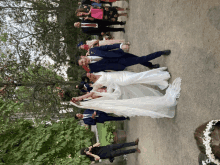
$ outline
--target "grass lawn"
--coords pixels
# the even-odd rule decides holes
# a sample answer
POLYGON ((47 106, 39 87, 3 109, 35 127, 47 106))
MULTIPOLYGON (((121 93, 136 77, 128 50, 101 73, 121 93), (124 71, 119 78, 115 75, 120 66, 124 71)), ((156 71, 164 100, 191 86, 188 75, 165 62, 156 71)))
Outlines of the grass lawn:
POLYGON ((98 134, 99 136, 99 140, 101 144, 101 146, 109 145, 110 143, 106 141, 106 138, 105 137, 107 132, 106 131, 106 127, 105 129, 104 124, 100 123, 95 124, 97 125, 98 134))

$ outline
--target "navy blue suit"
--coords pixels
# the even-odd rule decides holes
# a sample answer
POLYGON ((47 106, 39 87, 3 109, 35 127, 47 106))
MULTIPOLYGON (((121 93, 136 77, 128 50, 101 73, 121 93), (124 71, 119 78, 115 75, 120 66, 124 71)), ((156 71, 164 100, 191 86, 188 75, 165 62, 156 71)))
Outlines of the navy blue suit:
POLYGON ((107 45, 98 47, 91 48, 90 51, 90 56, 98 56, 103 58, 103 59, 94 63, 91 63, 89 64, 90 72, 96 72, 108 70, 123 71, 126 67, 137 64, 141 64, 147 67, 151 67, 152 65, 151 61, 150 63, 149 61, 161 56, 164 52, 163 51, 159 51, 145 56, 139 57, 129 53, 124 52, 122 49, 119 49, 120 48, 120 44, 115 44, 111 45, 107 45), (114 49, 118 49, 118 50, 114 50, 114 49))
POLYGON ((106 26, 121 24, 119 25, 124 25, 124 23, 122 22, 113 22, 102 20, 95 19, 94 21, 86 20, 85 20, 80 23, 96 23, 98 24, 98 28, 90 27, 81 27, 83 33, 86 33, 92 35, 101 35, 101 32, 109 32, 122 31, 125 29, 123 28, 114 28, 108 27, 106 26))
MULTIPOLYGON (((115 121, 126 120, 126 118, 124 117, 116 117, 110 116, 106 113, 101 111, 95 110, 96 111, 96 115, 100 116, 99 117, 95 117, 95 119, 91 118, 92 117, 84 119, 83 118, 84 123, 88 125, 96 125, 97 121, 99 123, 104 123, 106 121, 115 121)), ((83 114, 93 114, 94 112, 94 110, 86 109, 88 110, 85 110, 83 114)))

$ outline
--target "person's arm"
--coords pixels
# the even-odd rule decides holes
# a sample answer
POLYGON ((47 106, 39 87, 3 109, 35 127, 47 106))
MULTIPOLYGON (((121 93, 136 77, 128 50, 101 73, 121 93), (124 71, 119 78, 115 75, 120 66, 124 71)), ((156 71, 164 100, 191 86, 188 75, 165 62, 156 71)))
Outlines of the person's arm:
POLYGON ((77 97, 73 97, 72 100, 73 102, 80 101, 87 98, 91 97, 94 98, 92 99, 97 98, 101 96, 97 96, 94 92, 89 92, 91 93, 88 93, 84 95, 77 97))
POLYGON ((98 143, 94 144, 93 147, 99 147, 100 145, 99 141, 98 143))
POLYGON ((92 152, 87 151, 86 154, 91 156, 94 157, 95 161, 100 160, 100 157, 97 155, 90 153, 92 152))
POLYGON ((92 92, 88 93, 84 95, 77 97, 74 98, 78 101, 80 101, 89 97, 93 97, 94 93, 95 92, 92 92))
POLYGON ((88 125, 84 125, 85 129, 88 129, 88 125))
POLYGON ((85 17, 85 21, 86 20, 94 21, 94 18, 90 17, 86 16, 88 17, 85 17))
POLYGON ((98 143, 93 144, 93 145, 87 148, 91 149, 89 151, 93 148, 95 147, 99 147, 100 145, 99 141, 98 143))
POLYGON ((95 113, 93 113, 91 118, 94 119, 95 119, 96 113, 96 111, 93 112, 95 113))
POLYGON ((89 56, 89 50, 86 54, 86 56, 89 56))
POLYGON ((97 44, 99 44, 99 40, 93 40, 89 43, 91 44, 87 44, 91 47, 94 46, 97 44))
POLYGON ((86 14, 89 15, 91 14, 91 9, 93 9, 93 7, 91 5, 89 12, 86 14))

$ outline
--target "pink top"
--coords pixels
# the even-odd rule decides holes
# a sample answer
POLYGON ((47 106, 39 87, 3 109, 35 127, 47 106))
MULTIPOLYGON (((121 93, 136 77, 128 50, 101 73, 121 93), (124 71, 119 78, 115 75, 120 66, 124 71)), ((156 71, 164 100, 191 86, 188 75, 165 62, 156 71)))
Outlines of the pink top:
POLYGON ((98 19, 103 19, 103 9, 91 9, 91 17, 98 19))

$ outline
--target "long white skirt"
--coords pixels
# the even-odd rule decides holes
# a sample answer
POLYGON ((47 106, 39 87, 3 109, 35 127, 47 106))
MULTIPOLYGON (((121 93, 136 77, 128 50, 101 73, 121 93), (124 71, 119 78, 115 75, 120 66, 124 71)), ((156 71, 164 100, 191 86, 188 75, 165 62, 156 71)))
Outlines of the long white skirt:
POLYGON ((113 113, 120 116, 148 116, 152 118, 164 118, 162 117, 173 118, 175 115, 175 107, 177 103, 176 99, 179 98, 180 94, 181 78, 176 78, 173 83, 169 85, 168 89, 166 90, 166 94, 163 96, 155 90, 151 89, 152 93, 153 96, 140 96, 146 94, 144 90, 147 90, 148 87, 144 88, 142 85, 142 92, 138 90, 140 93, 137 92, 137 88, 136 88, 139 84, 128 86, 120 87, 122 96, 120 99, 115 100, 115 98, 110 95, 108 94, 110 93, 96 93, 103 97, 83 102, 79 106, 71 102, 73 104, 78 107, 91 109, 103 111, 107 113, 113 113), (123 97, 123 92, 125 92, 125 94, 123 97), (131 87, 132 86, 135 88, 131 89, 131 87), (130 92, 130 97, 129 95, 130 92))

